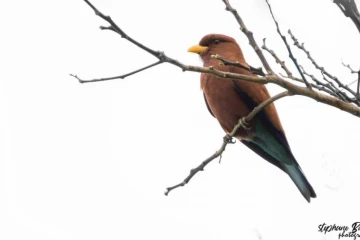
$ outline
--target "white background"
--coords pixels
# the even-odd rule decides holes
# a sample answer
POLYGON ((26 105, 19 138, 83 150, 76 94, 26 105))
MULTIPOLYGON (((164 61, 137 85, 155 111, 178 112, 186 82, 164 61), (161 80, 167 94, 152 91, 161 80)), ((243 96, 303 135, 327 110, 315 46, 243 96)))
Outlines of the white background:
MULTIPOLYGON (((215 161, 193 179, 189 185, 171 192, 167 198, 163 195, 165 188, 182 181, 193 167, 212 154, 221 144, 224 133, 214 118, 208 113, 201 93, 198 73, 183 72, 174 66, 164 64, 126 79, 99 83, 80 84, 68 74, 73 73, 86 79, 119 75, 136 69, 157 60, 110 31, 99 31, 99 25, 107 25, 82 1, 69 1, 21 0, 0 2, 0 112, 0 239, 68 240, 117 239, 259 239, 259 233, 263 240, 278 239, 337 239, 337 233, 324 234, 317 232, 319 223, 349 225, 359 220, 359 134, 360 128, 359 119, 349 114, 302 97, 296 97, 280 100, 276 105, 292 149, 318 196, 309 205, 287 176, 239 143, 227 147, 220 165, 215 161)), ((197 43, 207 33, 222 33, 236 38, 251 66, 261 66, 259 61, 232 15, 225 11, 222 1, 173 1, 157 0, 149 1, 93 0, 94 4, 104 13, 110 15, 126 33, 155 50, 161 50, 170 56, 188 64, 201 65, 200 59, 194 54, 187 53, 187 48, 197 43)), ((272 0, 273 8, 284 34, 290 28, 305 45, 320 64, 347 83, 357 78, 341 65, 341 58, 355 68, 359 68, 360 35, 355 27, 330 0, 283 1, 272 0)), ((266 36, 268 45, 293 69, 285 48, 276 32, 264 0, 242 1, 232 0, 232 4, 239 12, 259 43, 266 36)), ((308 71, 321 77, 309 63, 303 53, 294 48, 294 52, 302 65, 307 66, 308 71)), ((268 85, 271 95, 280 92, 280 87, 268 85)), ((280 68, 271 60, 272 66, 280 73, 280 68)))

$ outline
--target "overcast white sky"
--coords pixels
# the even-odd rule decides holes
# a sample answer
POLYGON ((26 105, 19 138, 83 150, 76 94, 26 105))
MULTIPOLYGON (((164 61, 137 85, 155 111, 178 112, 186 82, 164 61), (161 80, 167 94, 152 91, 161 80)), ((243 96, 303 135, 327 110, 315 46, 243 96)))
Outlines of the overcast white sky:
MULTIPOLYGON (((183 180, 191 169, 217 150, 224 134, 217 122, 207 111, 201 92, 198 73, 184 73, 178 68, 165 64, 125 79, 99 83, 80 84, 68 74, 73 73, 85 78, 107 77, 126 73, 153 62, 153 58, 110 31, 100 31, 99 26, 104 24, 83 1, 69 1, 21 0, 0 2, 0 29, 1 33, 0 56, 0 239, 8 240, 31 239, 37 240, 158 239, 258 239, 259 232, 263 240, 302 239, 337 239, 337 234, 320 234, 317 226, 322 223, 345 225, 358 221, 360 196, 358 189, 360 164, 359 157, 359 119, 349 114, 302 97, 296 97, 280 100, 276 105, 292 149, 318 196, 311 204, 307 203, 287 176, 239 143, 229 146, 223 156, 222 163, 213 162, 185 187, 174 191, 166 198, 163 193, 166 188, 183 180)), ((259 61, 230 13, 225 11, 222 1, 172 1, 158 0, 148 1, 92 0, 103 13, 110 15, 126 33, 153 49, 161 50, 170 56, 188 64, 201 65, 200 58, 187 52, 188 47, 198 43, 202 36, 209 33, 222 33, 236 38, 250 64, 260 66, 259 61)), ((355 67, 359 67, 360 35, 350 20, 345 18, 331 0, 308 0, 296 1, 272 0, 273 9, 284 33, 290 28, 307 47, 320 64, 347 83, 355 79, 341 64, 341 59, 355 67)), ((286 58, 287 52, 276 32, 264 0, 243 1, 233 0, 232 4, 239 12, 260 43, 263 37, 267 38, 267 44, 292 66, 286 58)), ((311 73, 316 73, 301 52, 294 50, 299 60, 311 73)), ((281 91, 279 87, 268 85, 272 95, 281 91)), ((274 69, 282 70, 272 61, 274 69)))

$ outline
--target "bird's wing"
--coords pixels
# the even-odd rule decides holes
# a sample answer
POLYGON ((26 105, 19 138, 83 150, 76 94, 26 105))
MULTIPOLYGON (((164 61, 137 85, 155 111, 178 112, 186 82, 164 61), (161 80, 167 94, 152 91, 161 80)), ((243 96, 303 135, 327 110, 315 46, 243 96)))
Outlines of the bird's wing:
MULTIPOLYGON (((275 108, 268 111, 262 110, 257 114, 257 118, 259 118, 264 125, 271 133, 271 134, 277 138, 279 142, 287 148, 287 150, 291 152, 291 150, 285 135, 283 131, 280 123, 278 119, 277 114, 275 108), (272 121, 268 114, 276 114, 276 116, 271 119, 275 119, 276 123, 272 121)), ((264 86, 259 84, 258 88, 256 92, 258 96, 249 96, 249 92, 245 92, 241 87, 240 89, 239 83, 235 80, 233 80, 235 90, 242 101, 246 103, 250 110, 254 109, 257 105, 258 105, 269 98, 268 96, 261 97, 259 90, 263 90, 261 89, 266 87, 264 86), (261 99, 256 99, 256 98, 260 98, 261 99)))
MULTIPOLYGON (((256 118, 259 119, 264 126, 270 133, 273 137, 274 136, 279 143, 284 146, 289 155, 292 156, 292 159, 297 166, 299 165, 294 157, 292 153, 286 137, 281 128, 280 129, 276 127, 276 123, 274 124, 271 120, 266 111, 263 110, 257 114, 256 118)), ((236 80, 233 80, 235 90, 242 101, 246 103, 251 110, 255 108, 259 104, 267 99, 267 97, 260 102, 255 102, 254 97, 250 97, 248 93, 241 89, 239 85, 236 80)), ((245 145, 264 158, 268 161, 283 170, 283 168, 279 166, 280 162, 271 156, 258 146, 256 144, 248 142, 245 145)), ((259 90, 264 86, 259 84, 259 90)), ((277 119, 277 115, 276 117, 275 119, 277 119)))
POLYGON ((256 144, 252 142, 244 140, 241 140, 242 143, 250 149, 256 153, 261 157, 263 158, 272 164, 276 166, 282 170, 285 171, 283 167, 280 162, 266 152, 256 144))

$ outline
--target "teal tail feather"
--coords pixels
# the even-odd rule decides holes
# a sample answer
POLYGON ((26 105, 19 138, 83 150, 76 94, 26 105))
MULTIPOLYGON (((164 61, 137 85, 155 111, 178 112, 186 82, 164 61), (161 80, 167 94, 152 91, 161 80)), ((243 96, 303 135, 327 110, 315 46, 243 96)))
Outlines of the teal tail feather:
POLYGON ((283 165, 284 169, 288 174, 306 200, 310 203, 310 199, 312 198, 316 198, 316 194, 314 190, 306 178, 299 165, 289 165, 285 163, 283 165))
POLYGON ((310 203, 310 199, 317 197, 314 190, 305 176, 301 168, 292 153, 286 138, 282 132, 278 130, 274 130, 272 126, 267 124, 267 126, 257 119, 255 120, 256 128, 256 135, 252 138, 250 142, 244 143, 251 149, 268 161, 281 169, 288 174, 306 200, 310 203))

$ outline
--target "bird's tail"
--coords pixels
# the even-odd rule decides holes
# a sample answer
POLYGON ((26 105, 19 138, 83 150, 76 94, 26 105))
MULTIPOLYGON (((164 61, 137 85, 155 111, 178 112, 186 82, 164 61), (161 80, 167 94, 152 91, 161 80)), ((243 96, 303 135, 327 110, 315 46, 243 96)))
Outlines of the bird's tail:
POLYGON ((305 176, 299 165, 295 164, 291 165, 284 163, 283 166, 285 170, 288 174, 299 190, 307 201, 310 202, 310 198, 316 198, 316 194, 314 190, 305 176))

